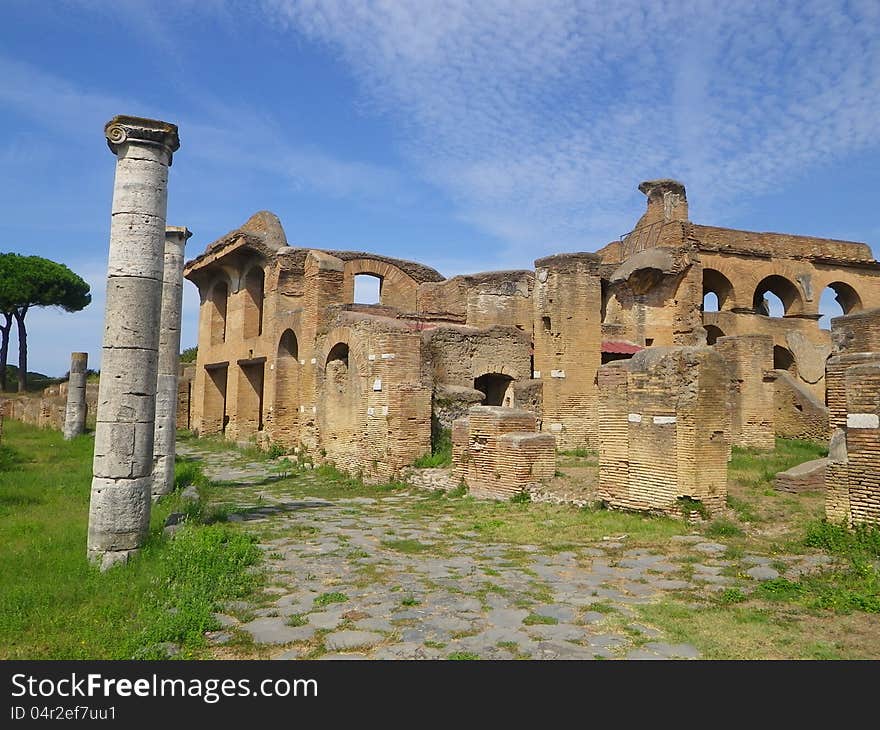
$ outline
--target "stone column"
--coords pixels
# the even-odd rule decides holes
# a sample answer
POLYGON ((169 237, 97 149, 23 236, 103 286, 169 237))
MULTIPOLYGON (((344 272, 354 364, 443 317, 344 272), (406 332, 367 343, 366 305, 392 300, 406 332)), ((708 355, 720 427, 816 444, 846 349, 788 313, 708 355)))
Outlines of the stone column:
POLYGON ((175 446, 177 410, 182 293, 182 274, 184 263, 184 246, 192 234, 186 227, 167 227, 165 234, 164 265, 159 339, 153 474, 152 494, 154 498, 172 491, 174 484, 175 446))
POLYGON ((86 398, 86 377, 88 354, 76 352, 71 354, 71 362, 68 385, 66 410, 63 431, 64 439, 68 440, 80 435, 84 432, 87 411, 86 398))
POLYGON ((160 311, 164 263, 168 168, 179 145, 177 126, 166 122, 118 115, 108 122, 104 130, 111 151, 117 156, 111 223, 102 358, 97 413, 88 536, 88 558, 105 569, 118 562, 124 562, 142 545, 149 528, 151 498, 160 311))

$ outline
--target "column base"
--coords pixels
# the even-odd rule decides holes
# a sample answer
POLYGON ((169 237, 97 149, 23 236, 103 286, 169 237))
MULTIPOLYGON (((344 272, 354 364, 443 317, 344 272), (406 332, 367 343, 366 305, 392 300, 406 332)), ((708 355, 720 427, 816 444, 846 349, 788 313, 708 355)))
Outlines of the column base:
POLYGON ((123 565, 128 563, 129 559, 140 553, 140 549, 131 549, 129 550, 110 551, 92 550, 88 550, 88 556, 89 562, 98 567, 103 573, 116 565, 123 565))

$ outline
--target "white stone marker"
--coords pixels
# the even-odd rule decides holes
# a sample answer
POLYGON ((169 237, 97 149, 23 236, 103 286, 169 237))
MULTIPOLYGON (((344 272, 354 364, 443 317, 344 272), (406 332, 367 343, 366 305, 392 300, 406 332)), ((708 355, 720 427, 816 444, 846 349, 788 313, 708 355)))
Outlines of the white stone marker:
POLYGON ((86 393, 86 377, 88 358, 88 353, 73 352, 71 356, 71 362, 68 385, 67 400, 63 433, 64 439, 69 440, 83 433, 87 414, 86 393))
POLYGON ((192 234, 186 227, 166 227, 158 357, 152 497, 157 497, 168 493, 174 489, 174 481, 180 338, 182 297, 182 274, 184 263, 184 246, 192 234))
POLYGON ((117 157, 112 210, 102 358, 97 411, 88 536, 88 558, 104 570, 119 562, 124 562, 141 547, 148 532, 150 516, 160 314, 164 261, 168 168, 179 145, 177 126, 166 122, 119 115, 104 125, 109 148, 117 157))

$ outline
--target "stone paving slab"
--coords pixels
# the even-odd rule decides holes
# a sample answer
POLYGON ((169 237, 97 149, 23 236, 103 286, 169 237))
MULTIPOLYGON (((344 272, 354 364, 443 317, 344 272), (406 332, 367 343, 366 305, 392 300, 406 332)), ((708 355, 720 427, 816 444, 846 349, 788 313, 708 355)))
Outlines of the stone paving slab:
MULTIPOLYGON (((461 657, 556 660, 606 658, 653 659, 689 659, 701 656, 696 646, 666 642, 660 630, 643 622, 638 606, 685 592, 722 590, 733 585, 747 593, 756 581, 778 576, 774 559, 787 564, 786 575, 824 569, 831 559, 824 555, 794 557, 747 555, 741 560, 724 559, 728 546, 696 534, 672 536, 668 553, 633 546, 626 535, 613 535, 559 553, 545 553, 539 546, 487 541, 477 529, 445 533, 455 522, 451 515, 420 517, 413 504, 431 497, 425 492, 397 493, 379 497, 315 498, 272 492, 269 485, 277 478, 277 465, 270 462, 243 463, 233 454, 203 450, 189 441, 177 453, 204 459, 207 477, 233 482, 239 530, 271 527, 271 537, 260 537, 270 578, 271 606, 231 601, 217 617, 222 630, 211 635, 219 642, 243 630, 258 644, 275 647, 275 659, 443 659, 461 657), (334 591, 345 595, 344 603, 315 606, 315 598, 334 591), (285 623, 295 614, 307 623, 297 627, 285 623), (413 541, 421 548, 411 552, 401 540, 413 541), (242 624, 231 614, 257 617, 242 624), (523 622, 531 613, 547 622, 523 622)), ((307 472, 297 479, 318 479, 307 472)))

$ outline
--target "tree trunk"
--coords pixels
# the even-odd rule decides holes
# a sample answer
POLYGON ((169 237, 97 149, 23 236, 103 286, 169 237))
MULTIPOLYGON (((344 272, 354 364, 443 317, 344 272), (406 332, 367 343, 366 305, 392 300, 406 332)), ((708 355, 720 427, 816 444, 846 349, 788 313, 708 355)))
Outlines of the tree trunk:
POLYGON ((10 333, 13 320, 11 312, 2 312, 5 319, 4 325, 0 325, 0 393, 6 390, 7 382, 7 368, 8 350, 10 333))
POLYGON ((17 325, 18 343, 19 356, 18 361, 18 392, 25 392, 27 387, 27 335, 24 321, 28 307, 21 307, 23 308, 14 310, 14 314, 17 325))

